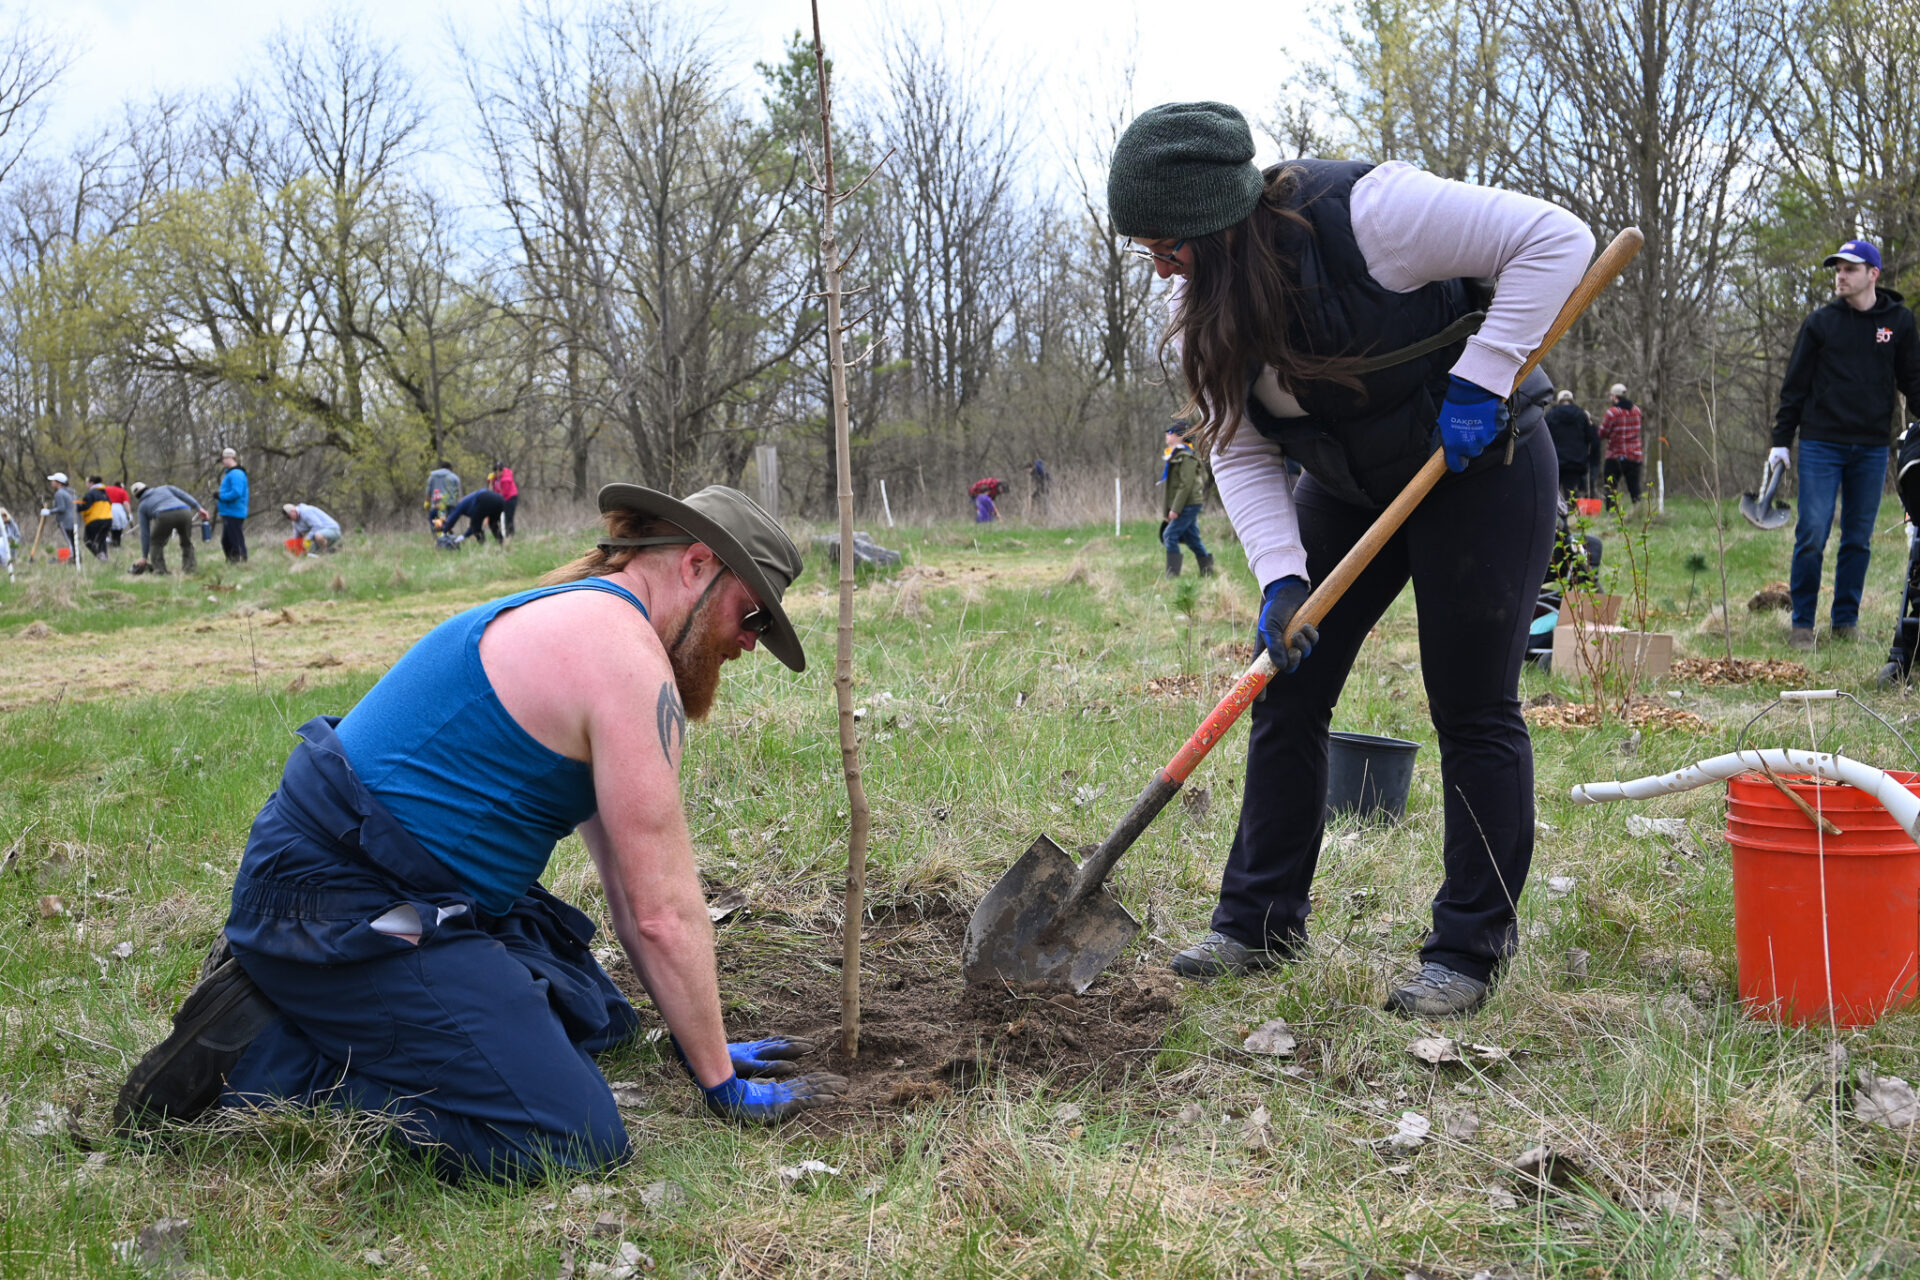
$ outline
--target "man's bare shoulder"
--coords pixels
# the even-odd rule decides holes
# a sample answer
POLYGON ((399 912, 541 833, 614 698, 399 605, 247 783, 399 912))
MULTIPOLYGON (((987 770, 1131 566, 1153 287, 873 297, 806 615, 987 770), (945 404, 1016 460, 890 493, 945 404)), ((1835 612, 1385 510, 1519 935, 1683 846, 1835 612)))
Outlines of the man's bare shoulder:
MULTIPOLYGON (((546 595, 501 615, 489 628, 483 646, 511 650, 535 661, 553 658, 591 658, 599 669, 628 672, 637 667, 648 669, 667 664, 664 647, 647 616, 626 597, 602 590, 584 589, 546 595)), ((587 669, 567 663, 569 673, 587 669)))

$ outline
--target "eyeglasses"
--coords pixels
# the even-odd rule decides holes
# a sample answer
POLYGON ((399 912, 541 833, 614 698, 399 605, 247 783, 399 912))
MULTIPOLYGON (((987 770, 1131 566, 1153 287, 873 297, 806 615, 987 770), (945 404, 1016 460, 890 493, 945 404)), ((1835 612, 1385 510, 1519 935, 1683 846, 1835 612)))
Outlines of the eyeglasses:
POLYGON ((772 614, 764 608, 755 608, 744 616, 740 624, 742 628, 758 635, 763 635, 768 632, 773 624, 772 614))
POLYGON ((1171 251, 1159 251, 1146 248, 1130 242, 1125 248, 1125 253, 1144 261, 1166 263, 1170 265, 1182 265, 1177 255, 1187 242, 1183 239, 1176 242, 1171 251))

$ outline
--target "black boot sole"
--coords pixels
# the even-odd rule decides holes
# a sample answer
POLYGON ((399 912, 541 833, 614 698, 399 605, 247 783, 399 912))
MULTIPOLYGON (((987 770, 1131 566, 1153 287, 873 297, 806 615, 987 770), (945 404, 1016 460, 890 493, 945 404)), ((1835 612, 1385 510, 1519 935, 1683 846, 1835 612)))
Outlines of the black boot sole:
POLYGON ((173 1032, 134 1066, 120 1092, 114 1110, 115 1127, 126 1131, 148 1129, 166 1120, 187 1120, 197 1117, 217 1100, 227 1074, 254 1040, 278 1015, 276 1009, 231 956, 217 963, 176 1012, 173 1032))

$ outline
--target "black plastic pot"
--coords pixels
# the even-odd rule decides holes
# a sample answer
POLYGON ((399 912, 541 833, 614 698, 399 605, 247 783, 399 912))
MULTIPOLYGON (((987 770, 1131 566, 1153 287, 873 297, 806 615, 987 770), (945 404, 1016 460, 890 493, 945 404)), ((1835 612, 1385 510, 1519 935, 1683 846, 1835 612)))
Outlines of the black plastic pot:
POLYGON ((1393 823, 1403 818, 1419 743, 1385 736, 1336 731, 1330 733, 1329 778, 1326 805, 1328 819, 1347 814, 1358 815, 1363 821, 1393 823))

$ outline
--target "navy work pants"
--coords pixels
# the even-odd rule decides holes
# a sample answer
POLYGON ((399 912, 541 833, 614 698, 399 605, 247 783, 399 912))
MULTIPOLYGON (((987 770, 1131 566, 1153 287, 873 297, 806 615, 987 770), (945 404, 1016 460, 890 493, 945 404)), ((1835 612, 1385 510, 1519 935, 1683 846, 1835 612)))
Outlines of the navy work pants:
MULTIPOLYGON (((1511 463, 1440 481, 1318 626, 1320 640, 1294 674, 1275 676, 1264 700, 1253 705, 1242 812, 1224 871, 1212 928, 1247 945, 1293 950, 1305 940, 1310 889, 1324 833, 1330 719, 1350 669, 1371 629, 1409 581, 1414 585, 1423 676, 1438 740, 1444 801, 1444 879, 1433 901, 1433 927, 1420 956, 1485 981, 1516 945, 1515 910, 1530 864, 1534 835, 1533 762, 1517 689, 1532 616, 1551 550, 1556 516, 1557 459, 1546 432, 1524 432, 1511 463)), ((1294 491, 1312 581, 1320 582, 1374 522, 1376 512, 1335 500, 1308 475, 1294 491)))
POLYGON ((514 1180, 553 1170, 597 1171, 627 1160, 631 1145, 609 1087, 592 1058, 635 1034, 638 1016, 590 953, 593 924, 583 913, 535 885, 499 917, 480 914, 443 864, 402 834, 396 839, 392 817, 373 804, 337 754, 316 770, 312 743, 336 741, 311 721, 280 789, 257 818, 236 885, 226 933, 238 961, 283 1015, 245 1053, 229 1074, 221 1105, 242 1106, 281 1102, 389 1113, 400 1139, 427 1152, 445 1175, 514 1180), (372 922, 400 906, 411 907, 421 927, 418 942, 372 929, 372 922), (329 835, 314 837, 316 821, 327 822, 329 835))

